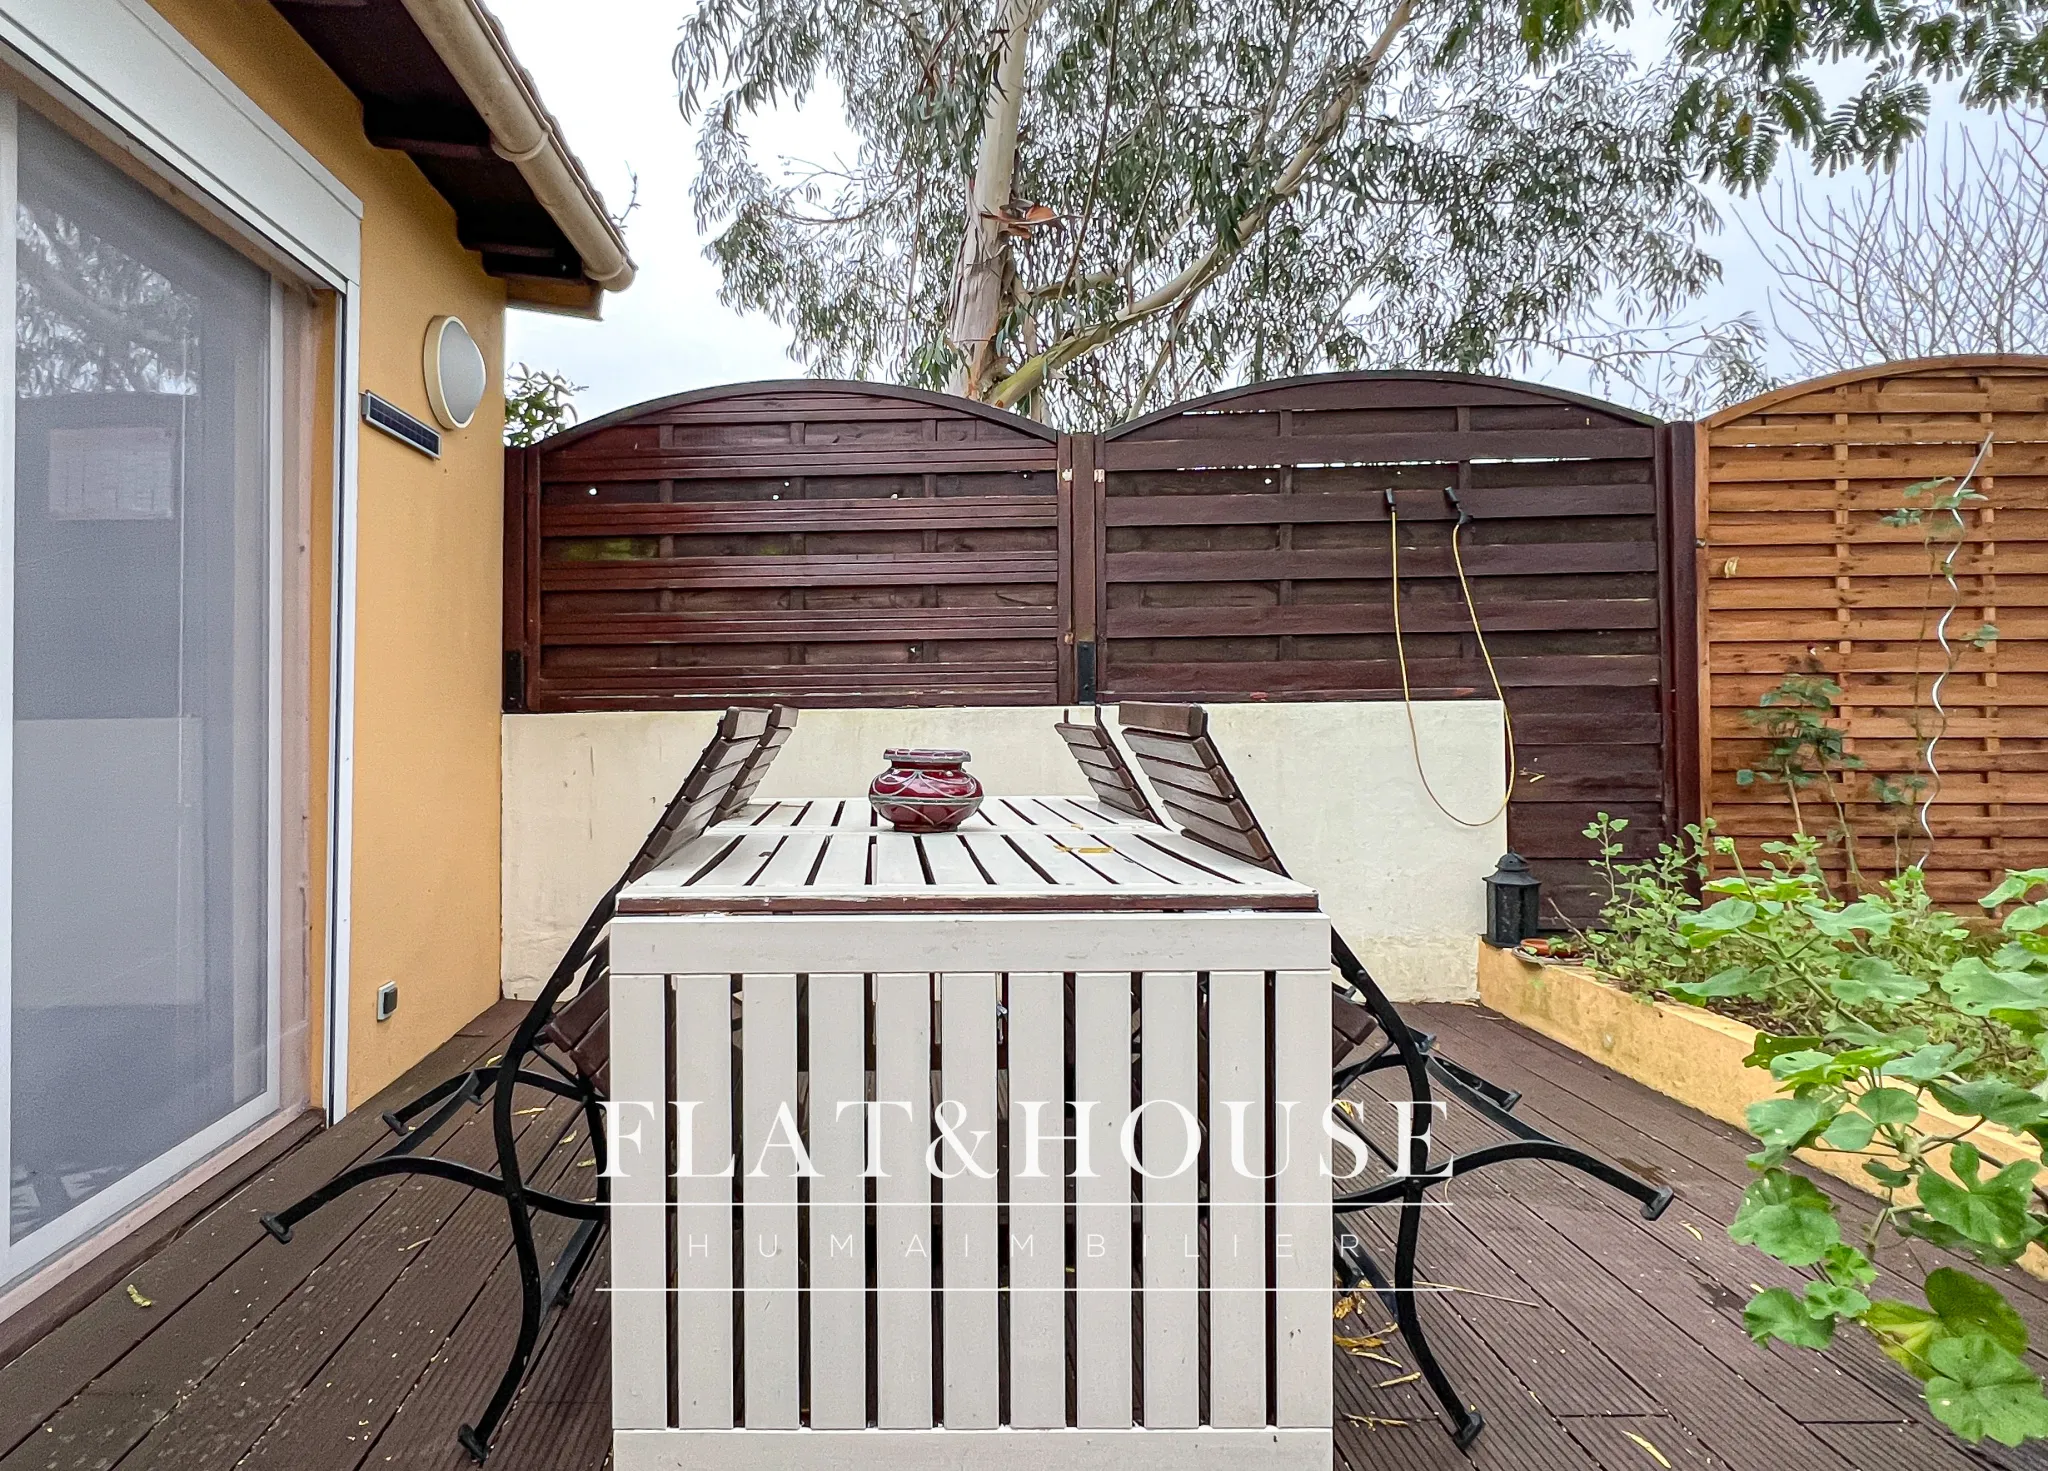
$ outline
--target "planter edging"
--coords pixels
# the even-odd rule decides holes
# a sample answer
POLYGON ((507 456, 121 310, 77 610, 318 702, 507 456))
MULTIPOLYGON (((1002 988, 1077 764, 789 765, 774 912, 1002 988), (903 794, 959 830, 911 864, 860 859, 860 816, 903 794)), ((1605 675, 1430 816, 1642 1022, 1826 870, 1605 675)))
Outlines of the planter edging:
MULTIPOLYGON (((1756 1029, 1690 1005, 1625 993, 1586 969, 1554 963, 1539 964, 1479 942, 1478 983, 1481 1003, 1501 1014, 1684 1105, 1738 1128, 1745 1128, 1747 1106, 1778 1094, 1767 1071, 1743 1066, 1742 1059, 1753 1050, 1756 1029)), ((1988 1123, 1972 1135, 1988 1157, 2001 1160, 2038 1159, 2039 1151, 2030 1139, 1988 1123)), ((1869 1194, 1881 1195, 1853 1157, 1830 1151, 1801 1151, 1799 1159, 1869 1194)), ((1919 1127, 1926 1133, 1954 1132, 1963 1121, 1931 1103, 1923 1108, 1919 1127)), ((2033 1276, 2048 1280, 2048 1252, 2032 1247, 2018 1264, 2033 1276)))

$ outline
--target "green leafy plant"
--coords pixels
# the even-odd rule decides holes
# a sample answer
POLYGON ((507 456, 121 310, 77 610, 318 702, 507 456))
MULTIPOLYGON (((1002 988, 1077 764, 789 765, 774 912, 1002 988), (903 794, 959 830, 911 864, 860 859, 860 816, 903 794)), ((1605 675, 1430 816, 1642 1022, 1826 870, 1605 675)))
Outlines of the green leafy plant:
POLYGON ((574 383, 564 375, 534 369, 522 362, 513 365, 505 380, 505 443, 511 447, 529 446, 575 424, 577 415, 572 399, 586 388, 574 383))
MULTIPOLYGON (((1922 1382, 1930 1410, 1961 1439, 2015 1444, 2048 1436, 2048 1398, 2025 1357, 2028 1330, 1995 1284, 1957 1266, 1924 1267, 1912 1253, 1889 1249, 1918 1240, 1998 1268, 2048 1238, 2048 1195, 2036 1186, 2048 1156, 2048 868, 2013 872, 1979 902, 1990 919, 1965 919, 1931 904, 1917 867, 1848 902, 1830 896, 1821 880, 1814 835, 1766 845, 1763 864, 1703 882, 1699 901, 1672 891, 1684 868, 1667 860, 1620 865, 1613 821, 1604 817, 1587 831, 1600 842, 1611 898, 1601 931, 1588 938, 1593 963, 1635 991, 1653 990, 1760 1023, 1747 1064, 1770 1072, 1778 1093, 1748 1109, 1755 1175, 1729 1234, 1809 1276, 1803 1286, 1760 1289, 1744 1312, 1754 1338, 1821 1350, 1851 1324, 1922 1382), (1802 1149, 1853 1156, 1881 1203, 1867 1226, 1851 1240, 1829 1196, 1786 1166, 1802 1149), (1685 953, 1660 952, 1641 932, 1656 919, 1668 920, 1685 953), (1880 1262, 1917 1288, 1917 1300, 1879 1295, 1880 1262)), ((1725 839, 1706 838, 1708 850, 1733 858, 1725 839)))
POLYGON ((1712 839, 1713 822, 1687 827, 1677 840, 1660 842, 1651 857, 1637 861, 1624 861, 1626 820, 1601 812, 1581 833, 1596 845, 1595 868, 1607 890, 1602 927, 1579 935, 1579 948, 1590 964, 1630 990, 1655 990, 1677 979, 1693 980, 1693 954, 1680 935, 1680 921, 1700 907, 1692 890, 1709 877, 1708 857, 1717 844, 1732 852, 1728 839, 1712 839))
POLYGON ((1795 828, 1801 835, 1809 831, 1800 793, 1818 787, 1836 816, 1828 835, 1841 844, 1853 876, 1856 862, 1854 834, 1844 798, 1846 773, 1862 769, 1864 762, 1846 749, 1846 731, 1831 722, 1843 688, 1821 673, 1806 672, 1789 674, 1761 696, 1758 706, 1745 712, 1745 717, 1769 743, 1761 761, 1736 771, 1736 783, 1744 788, 1760 783, 1784 787, 1790 804, 1795 828))

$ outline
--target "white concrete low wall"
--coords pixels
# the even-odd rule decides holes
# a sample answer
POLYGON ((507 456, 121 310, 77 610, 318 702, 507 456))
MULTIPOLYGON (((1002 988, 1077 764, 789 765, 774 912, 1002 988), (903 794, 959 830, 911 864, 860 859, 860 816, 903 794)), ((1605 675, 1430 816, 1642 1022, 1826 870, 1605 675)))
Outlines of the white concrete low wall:
MULTIPOLYGON (((1211 704, 1212 732, 1292 873, 1320 890, 1326 910, 1392 995, 1405 999, 1463 999, 1476 994, 1473 936, 1483 928, 1483 881, 1507 844, 1504 815, 1469 828, 1439 812, 1418 778, 1403 707, 1393 702, 1211 704)), ((532 996, 596 898, 615 880, 711 733, 716 712, 605 712, 504 718, 503 976, 507 996, 532 996)), ((888 746, 958 746, 975 753, 970 768, 992 793, 1085 795, 1088 788, 1052 727, 1053 709, 1011 708, 807 710, 760 792, 764 797, 863 793, 888 746)), ((1449 810, 1468 820, 1487 819, 1499 804, 1504 760, 1501 707, 1490 701, 1443 701, 1415 705, 1415 726, 1433 789, 1449 810)))

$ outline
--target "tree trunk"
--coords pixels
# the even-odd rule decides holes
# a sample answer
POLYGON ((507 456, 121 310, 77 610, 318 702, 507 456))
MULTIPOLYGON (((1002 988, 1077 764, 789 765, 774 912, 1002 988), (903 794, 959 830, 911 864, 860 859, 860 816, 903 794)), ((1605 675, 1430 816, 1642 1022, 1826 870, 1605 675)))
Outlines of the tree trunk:
POLYGON ((961 245, 954 269, 946 336, 960 354, 949 382, 950 391, 971 398, 983 398, 999 377, 996 336, 1009 303, 1008 245, 995 214, 1009 204, 1012 191, 1030 29, 1044 9, 1045 0, 996 0, 995 32, 1000 36, 988 91, 976 168, 970 183, 961 245))

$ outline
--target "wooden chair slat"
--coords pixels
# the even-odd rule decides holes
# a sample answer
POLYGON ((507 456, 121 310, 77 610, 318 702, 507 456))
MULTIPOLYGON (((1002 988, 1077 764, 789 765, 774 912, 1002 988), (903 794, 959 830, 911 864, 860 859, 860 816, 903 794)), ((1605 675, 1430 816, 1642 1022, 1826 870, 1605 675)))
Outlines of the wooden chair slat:
POLYGON ((771 710, 766 729, 746 758, 744 767, 734 780, 729 793, 712 821, 722 821, 738 813, 751 801, 763 778, 792 733, 798 712, 788 705, 777 705, 771 710))
POLYGON ((589 1031, 569 1052, 580 1074, 594 1082, 602 1074, 608 1075, 610 1056, 610 1026, 601 1023, 589 1031))
POLYGON ((1341 995, 1334 995, 1332 1002, 1332 1068, 1341 1067, 1382 1031, 1380 1023, 1368 1008, 1341 995))
POLYGON ((572 1054, 593 1029, 602 1030, 608 1014, 609 994, 609 975, 589 981, 576 997, 556 1009, 543 1033, 549 1042, 564 1052, 572 1054))
POLYGON ((1106 729, 1097 725, 1063 722, 1055 723, 1055 729, 1075 757, 1097 798, 1116 809, 1149 820, 1157 821, 1157 814, 1106 729))
POLYGON ((1119 724, 1126 730, 1153 731, 1184 739, 1202 738, 1207 732, 1207 715, 1204 707, 1192 704, 1170 704, 1146 702, 1125 702, 1119 705, 1119 724))
POLYGON ((774 710, 732 706, 722 718, 718 728, 628 868, 621 884, 630 883, 655 869, 684 844, 701 834, 717 816, 762 738, 768 734, 776 716, 774 710))

